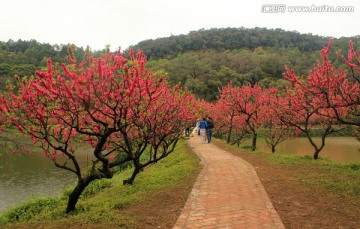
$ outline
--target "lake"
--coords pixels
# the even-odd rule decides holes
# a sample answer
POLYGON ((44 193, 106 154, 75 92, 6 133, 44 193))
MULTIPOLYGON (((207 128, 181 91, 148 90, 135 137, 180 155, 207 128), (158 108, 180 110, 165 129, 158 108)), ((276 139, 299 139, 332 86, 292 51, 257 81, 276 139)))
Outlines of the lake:
MULTIPOLYGON (((325 145, 322 151, 320 152, 319 157, 325 157, 331 160, 336 161, 342 163, 360 163, 360 142, 352 137, 327 137, 325 141, 325 145)), ((286 154, 313 155, 314 149, 309 142, 307 138, 297 138, 295 139, 287 140, 279 144, 276 148, 276 153, 286 154)), ((257 150, 267 152, 271 152, 270 148, 265 143, 264 139, 259 138, 257 144, 257 150)), ((242 145, 251 145, 250 140, 246 140, 242 145)), ((322 140, 319 138, 314 138, 315 142, 319 143, 322 140)))
MULTIPOLYGON (((4 149, 4 141, 0 146, 0 213, 4 212, 7 209, 31 198, 32 197, 36 197, 57 196, 61 195, 66 187, 75 183, 76 181, 76 176, 68 171, 55 167, 52 161, 43 154, 41 149, 33 147, 31 148, 32 154, 22 153, 12 155, 10 151, 4 149)), ((80 162, 82 166, 90 166, 86 158, 85 147, 80 154, 80 162)))

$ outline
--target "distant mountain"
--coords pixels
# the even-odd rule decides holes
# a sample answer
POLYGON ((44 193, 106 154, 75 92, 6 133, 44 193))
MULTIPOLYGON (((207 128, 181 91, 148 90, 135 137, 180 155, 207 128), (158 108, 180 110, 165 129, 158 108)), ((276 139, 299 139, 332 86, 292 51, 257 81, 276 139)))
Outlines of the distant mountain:
MULTIPOLYGON (((287 66, 295 70, 296 74, 305 77, 308 73, 320 59, 319 51, 328 45, 330 37, 325 37, 308 34, 303 34, 293 31, 286 31, 279 29, 256 28, 252 29, 240 28, 214 29, 193 31, 185 35, 181 35, 142 41, 132 47, 136 51, 142 49, 148 58, 148 67, 167 72, 167 82, 171 85, 179 84, 180 86, 189 90, 199 98, 214 102, 218 95, 218 89, 226 85, 230 82, 237 86, 260 83, 261 87, 276 87, 280 89, 289 83, 283 78, 284 67, 287 66)), ((338 51, 342 51, 342 55, 346 55, 349 47, 349 39, 353 40, 356 50, 360 50, 360 36, 356 37, 333 39, 333 45, 329 58, 337 68, 344 65, 342 58, 334 54, 338 51)))
MULTIPOLYGON (((216 28, 207 30, 201 29, 197 31, 193 31, 185 35, 172 36, 163 38, 144 40, 131 47, 135 50, 143 50, 149 59, 158 59, 165 58, 170 59, 176 57, 177 54, 191 51, 208 50, 214 50, 218 51, 243 49, 244 48, 252 50, 258 47, 265 47, 286 48, 291 47, 296 48, 301 52, 311 52, 319 50, 327 44, 330 38, 309 34, 304 34, 294 31, 287 31, 280 29, 255 28, 251 29, 241 27, 239 28, 216 28)), ((360 36, 337 39, 334 40, 347 40, 360 41, 360 36)), ((341 44, 341 42, 333 42, 337 45, 341 44)), ((347 45, 345 42, 342 46, 347 45)))

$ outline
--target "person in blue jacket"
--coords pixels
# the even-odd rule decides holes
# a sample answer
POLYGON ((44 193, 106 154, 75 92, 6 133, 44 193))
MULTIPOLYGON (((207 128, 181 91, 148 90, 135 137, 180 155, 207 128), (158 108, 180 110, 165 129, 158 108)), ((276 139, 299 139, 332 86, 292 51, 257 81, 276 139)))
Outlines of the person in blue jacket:
POLYGON ((206 129, 208 126, 208 125, 205 118, 203 118, 199 123, 200 134, 201 140, 202 143, 206 143, 206 129))

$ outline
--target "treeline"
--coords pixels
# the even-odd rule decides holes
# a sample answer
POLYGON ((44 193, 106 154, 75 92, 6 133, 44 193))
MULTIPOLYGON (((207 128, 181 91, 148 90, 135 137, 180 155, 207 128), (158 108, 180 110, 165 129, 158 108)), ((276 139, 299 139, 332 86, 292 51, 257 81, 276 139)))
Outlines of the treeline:
POLYGON ((218 89, 228 84, 232 80, 233 85, 240 86, 248 84, 254 85, 258 81, 263 88, 274 87, 280 88, 289 83, 282 77, 285 65, 293 68, 305 75, 307 71, 319 57, 319 54, 314 52, 304 53, 295 48, 265 48, 259 47, 254 50, 245 49, 235 50, 228 50, 220 52, 212 50, 208 50, 179 54, 175 59, 162 59, 149 61, 149 67, 163 70, 168 73, 168 82, 172 85, 179 84, 183 87, 185 87, 198 97, 210 101, 214 101, 218 95, 218 89))
MULTIPOLYGON (((273 30, 261 28, 250 29, 240 28, 219 29, 202 30, 191 32, 187 35, 182 35, 144 41, 133 47, 134 49, 144 50, 149 60, 149 67, 160 69, 168 72, 168 81, 170 85, 178 84, 189 89, 199 98, 209 101, 215 101, 218 95, 218 89, 226 85, 231 81, 237 86, 249 84, 253 85, 259 81, 262 88, 274 87, 281 88, 290 82, 285 81, 282 76, 285 66, 290 67, 300 74, 306 76, 308 72, 320 58, 319 51, 328 44, 330 38, 285 31, 280 29, 273 30)), ((360 37, 334 39, 331 60, 336 67, 341 67, 345 63, 334 53, 341 53, 340 55, 347 55, 348 45, 350 38, 356 47, 360 48, 360 37)))
MULTIPOLYGON (((302 52, 311 52, 318 51, 324 47, 328 42, 330 37, 325 37, 309 34, 302 34, 295 31, 287 31, 280 29, 270 29, 257 27, 253 29, 241 27, 239 28, 216 28, 207 30, 203 29, 196 31, 192 31, 186 35, 172 36, 153 40, 151 39, 139 42, 138 44, 132 47, 136 50, 143 50, 149 59, 159 59, 163 58, 170 59, 174 58, 179 54, 193 51, 206 50, 210 50, 208 49, 219 51, 245 49, 253 50, 258 47, 289 48, 295 48, 302 52)), ((341 38, 334 42, 334 48, 340 48, 344 50, 348 49, 347 41, 349 38, 341 38)), ((360 41, 360 36, 351 38, 355 41, 360 41)))
MULTIPOLYGON (((238 86, 249 84, 253 85, 258 81, 262 87, 274 87, 281 88, 289 82, 284 81, 282 75, 285 66, 289 66, 305 76, 307 72, 319 58, 319 50, 326 46, 330 38, 277 29, 256 28, 250 29, 242 28, 227 28, 193 31, 185 35, 172 36, 153 40, 145 40, 132 47, 135 51, 143 50, 148 60, 148 67, 163 70, 168 74, 168 84, 173 85, 178 84, 189 89, 199 98, 211 101, 215 100, 218 95, 218 89, 226 85, 231 81, 238 86)), ((46 66, 46 61, 49 57, 55 63, 65 62, 68 54, 67 49, 69 45, 73 47, 74 56, 79 60, 84 58, 85 49, 72 44, 61 45, 52 45, 45 43, 40 43, 35 40, 26 41, 20 40, 16 41, 10 40, 6 42, 0 42, 0 90, 4 87, 6 80, 12 79, 14 75, 25 76, 33 75, 35 70, 46 66)), ((353 41, 355 49, 360 49, 360 36, 355 37, 334 39, 332 53, 342 51, 342 55, 347 55, 349 39, 353 41)), ((337 67, 343 66, 342 58, 330 54, 332 63, 337 67)), ((95 57, 100 56, 104 49, 90 53, 95 57)))
MULTIPOLYGON (((4 88, 6 81, 12 79, 16 75, 21 76, 29 76, 34 75, 34 71, 46 66, 46 62, 48 58, 57 63, 65 62, 68 55, 68 46, 72 46, 73 51, 76 58, 80 60, 84 57, 85 51, 84 47, 77 47, 76 45, 72 44, 51 45, 47 43, 40 43, 35 40, 25 41, 20 39, 17 41, 9 40, 6 42, 0 41, 0 89, 4 88)), ((92 55, 99 55, 100 51, 94 51, 92 55)))

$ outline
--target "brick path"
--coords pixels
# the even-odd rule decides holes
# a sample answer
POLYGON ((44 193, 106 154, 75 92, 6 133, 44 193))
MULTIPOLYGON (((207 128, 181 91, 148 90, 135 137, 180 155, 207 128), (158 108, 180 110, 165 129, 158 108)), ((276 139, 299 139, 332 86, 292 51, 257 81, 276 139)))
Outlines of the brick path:
POLYGON ((285 228, 280 218, 273 206, 266 192, 263 187, 255 170, 251 165, 242 159, 234 156, 221 149, 212 144, 202 144, 199 137, 196 135, 190 138, 189 143, 201 159, 202 164, 204 166, 198 177, 183 209, 173 229, 192 228, 248 228, 252 229, 259 228, 285 228))

